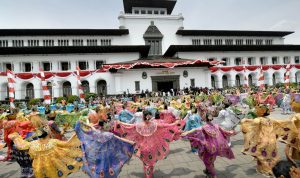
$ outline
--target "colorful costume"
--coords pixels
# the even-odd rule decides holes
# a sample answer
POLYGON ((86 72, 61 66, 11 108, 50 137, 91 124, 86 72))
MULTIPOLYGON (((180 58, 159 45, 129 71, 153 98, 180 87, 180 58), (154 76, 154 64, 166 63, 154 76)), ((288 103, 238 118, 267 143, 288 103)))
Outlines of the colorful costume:
POLYGON ((119 133, 123 137, 130 140, 136 142, 134 150, 135 155, 143 162, 144 166, 144 172, 146 178, 151 178, 153 174, 154 166, 156 162, 165 158, 169 152, 169 143, 179 138, 180 129, 177 127, 182 125, 170 124, 163 124, 152 121, 147 122, 143 122, 138 124, 131 125, 118 122, 115 123, 115 132, 119 133))
POLYGON ((46 143, 42 143, 41 140, 38 140, 30 142, 23 140, 22 137, 15 133, 9 136, 14 142, 16 146, 19 150, 29 150, 29 154, 33 161, 32 165, 34 172, 35 178, 42 178, 46 177, 57 178, 67 177, 71 173, 75 172, 79 170, 82 164, 82 153, 79 147, 80 146, 80 142, 76 136, 73 136, 68 142, 60 141, 55 139, 51 139, 46 143))
POLYGON ((133 118, 133 114, 129 111, 126 109, 122 110, 119 114, 119 117, 118 117, 120 121, 127 123, 133 118))
POLYGON ((212 123, 217 124, 223 129, 227 130, 228 131, 233 130, 240 122, 241 121, 237 115, 229 108, 228 108, 220 111, 218 117, 214 118, 212 122, 212 123))
POLYGON ((84 154, 83 157, 83 171, 87 173, 91 178, 107 177, 112 178, 117 178, 124 164, 129 161, 133 153, 133 145, 130 144, 118 139, 112 133, 95 130, 94 131, 89 128, 89 130, 86 130, 85 126, 78 121, 75 128, 76 133, 82 144, 81 148, 84 154))
POLYGON ((175 122, 176 121, 176 117, 175 116, 171 111, 167 110, 162 110, 164 111, 160 111, 160 120, 161 120, 165 123, 166 123, 170 124, 175 122))
POLYGON ((241 129, 244 135, 244 148, 243 153, 251 155, 257 159, 257 171, 263 174, 272 175, 272 168, 276 163, 279 160, 277 144, 277 139, 281 137, 288 139, 288 134, 292 125, 290 121, 274 120, 261 117, 254 119, 243 119, 241 125, 241 129))
POLYGON ((189 134, 185 137, 188 138, 192 143, 193 147, 197 148, 198 150, 198 154, 200 158, 204 163, 209 174, 213 176, 216 176, 216 172, 214 167, 214 163, 216 159, 217 156, 225 157, 229 159, 233 159, 234 157, 233 153, 231 149, 228 145, 227 140, 228 137, 233 134, 233 132, 229 132, 224 130, 217 125, 215 125, 209 122, 205 125, 201 127, 196 129, 197 130, 192 133, 189 134))
POLYGON ((282 107, 283 114, 289 114, 291 111, 291 96, 289 94, 285 94, 283 97, 281 104, 281 109, 282 107))
MULTIPOLYGON (((187 119, 184 121, 186 122, 185 126, 184 131, 189 131, 193 129, 201 127, 204 124, 200 121, 202 121, 201 117, 197 114, 191 114, 193 115, 188 115, 187 119)), ((197 150, 195 147, 194 149, 191 143, 191 148, 192 152, 196 153, 197 151, 197 150)))

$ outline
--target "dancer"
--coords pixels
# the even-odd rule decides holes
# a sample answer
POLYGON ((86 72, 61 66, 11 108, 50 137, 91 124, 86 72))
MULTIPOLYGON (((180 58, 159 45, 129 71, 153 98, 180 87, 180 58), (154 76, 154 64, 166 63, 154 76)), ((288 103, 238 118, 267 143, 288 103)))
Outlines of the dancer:
POLYGON ((29 150, 29 154, 33 161, 32 165, 35 177, 38 178, 50 177, 53 178, 65 178, 70 174, 79 170, 82 164, 82 153, 80 149, 80 142, 76 136, 76 134, 72 137, 66 142, 54 139, 50 139, 49 135, 45 129, 40 129, 38 136, 39 140, 34 141, 30 142, 26 141, 17 133, 10 134, 9 137, 14 143, 19 150, 29 150))
POLYGON ((160 111, 160 118, 162 122, 170 124, 175 122, 176 120, 176 118, 174 114, 169 110, 168 109, 168 105, 166 104, 164 104, 164 110, 160 111))
POLYGON ((129 161, 133 153, 133 146, 134 142, 129 141, 114 135, 113 133, 107 132, 103 132, 83 123, 82 121, 78 121, 75 127, 76 133, 81 142, 81 148, 84 154, 83 157, 83 171, 88 174, 91 178, 102 177, 117 178, 124 164, 129 161))
POLYGON ((211 113, 207 113, 206 122, 208 123, 203 126, 199 128, 194 129, 190 131, 186 132, 183 133, 182 136, 189 139, 194 147, 198 148, 198 153, 199 157, 203 162, 205 164, 206 170, 204 170, 204 173, 208 175, 208 177, 212 178, 216 178, 216 171, 214 165, 217 156, 225 157, 229 159, 234 159, 234 156, 232 151, 227 142, 227 138, 231 136, 236 134, 236 132, 232 131, 226 131, 221 128, 217 125, 212 124, 213 117, 211 113))
POLYGON ((152 117, 151 112, 147 111, 143 111, 143 117, 144 121, 140 123, 131 125, 132 124, 126 124, 119 121, 115 122, 115 132, 120 134, 124 138, 137 142, 136 143, 134 150, 135 155, 143 162, 144 168, 145 178, 152 178, 154 169, 156 162, 165 158, 169 152, 169 143, 179 138, 180 128, 181 124, 173 123, 175 124, 168 124, 152 121, 152 117))
POLYGON ((125 105, 122 106, 122 110, 119 114, 119 117, 118 117, 120 121, 127 123, 133 118, 133 114, 129 111, 126 109, 125 105))
MULTIPOLYGON (((190 130, 198 128, 202 126, 203 125, 201 117, 197 114, 197 108, 193 108, 190 113, 189 111, 188 113, 184 120, 185 120, 186 124, 185 125, 184 131, 190 131, 190 130)), ((192 146, 192 141, 191 144, 191 150, 193 153, 197 153, 197 149, 192 146)))
POLYGON ((284 114, 290 114, 291 112, 291 97, 289 93, 285 93, 287 94, 284 94, 282 101, 281 106, 283 113, 284 114))

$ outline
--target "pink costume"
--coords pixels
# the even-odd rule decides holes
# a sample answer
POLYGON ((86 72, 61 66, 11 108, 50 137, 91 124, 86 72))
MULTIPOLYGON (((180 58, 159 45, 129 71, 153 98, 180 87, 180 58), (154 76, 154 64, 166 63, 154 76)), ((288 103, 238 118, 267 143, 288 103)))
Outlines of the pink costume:
POLYGON ((175 116, 171 111, 168 110, 164 110, 160 112, 160 119, 165 123, 166 123, 170 124, 175 122, 176 121, 176 117, 175 116))
POLYGON ((167 124, 150 121, 148 122, 143 122, 136 124, 131 125, 118 122, 115 123, 115 132, 121 135, 121 137, 134 141, 136 144, 134 150, 134 154, 143 162, 144 168, 145 178, 152 178, 155 163, 159 160, 161 160, 165 158, 169 152, 169 143, 180 138, 180 132, 179 127, 181 127, 181 124, 167 124))
POLYGON ((213 176, 216 176, 216 172, 214 167, 214 163, 216 159, 217 156, 225 157, 229 159, 233 159, 234 157, 233 153, 231 149, 228 145, 228 141, 229 136, 233 134, 233 132, 226 131, 221 128, 217 125, 215 125, 211 123, 207 123, 207 124, 201 127, 196 129, 196 131, 192 133, 187 135, 186 137, 190 140, 193 147, 198 149, 198 154, 200 158, 204 163, 209 174, 213 176))

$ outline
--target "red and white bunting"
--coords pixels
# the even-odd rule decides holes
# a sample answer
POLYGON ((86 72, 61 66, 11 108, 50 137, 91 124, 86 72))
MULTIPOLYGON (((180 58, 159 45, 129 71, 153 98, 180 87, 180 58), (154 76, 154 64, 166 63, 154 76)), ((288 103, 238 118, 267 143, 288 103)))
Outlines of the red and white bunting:
POLYGON ((80 78, 80 69, 78 65, 76 68, 77 81, 78 91, 80 99, 81 104, 82 103, 85 103, 85 98, 82 85, 80 78))
POLYGON ((42 83, 42 91, 44 100, 44 104, 49 105, 51 104, 51 97, 50 92, 48 88, 47 83, 45 80, 45 74, 42 68, 40 68, 41 79, 42 83))
POLYGON ((15 91, 14 87, 15 79, 14 81, 14 76, 13 72, 7 69, 7 78, 8 82, 9 96, 10 108, 13 109, 15 108, 14 101, 15 96, 14 95, 15 91))
POLYGON ((259 76, 258 82, 258 86, 261 88, 265 88, 264 79, 264 75, 262 66, 261 65, 259 76))
POLYGON ((289 63, 286 67, 285 80, 285 84, 288 89, 290 82, 290 72, 291 66, 289 63))
POLYGON ((244 85, 243 85, 246 89, 248 86, 248 79, 246 73, 246 68, 244 65, 244 85))

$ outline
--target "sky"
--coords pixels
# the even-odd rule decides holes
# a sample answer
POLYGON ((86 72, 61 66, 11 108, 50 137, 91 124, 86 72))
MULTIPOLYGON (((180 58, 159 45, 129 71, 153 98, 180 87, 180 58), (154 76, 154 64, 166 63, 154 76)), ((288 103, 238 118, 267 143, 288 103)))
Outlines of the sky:
MULTIPOLYGON (((174 14, 182 13, 185 19, 184 24, 185 29, 206 30, 262 30, 295 31, 295 33, 286 37, 285 44, 300 44, 300 15, 299 11, 300 5, 300 0, 178 0, 173 13, 174 14)), ((113 28, 118 28, 118 15, 123 9, 123 0, 0 0, 0 29, 16 29, 20 28, 33 29, 37 28, 41 29, 46 28, 80 28, 93 29, 98 28, 102 29, 113 28)))

